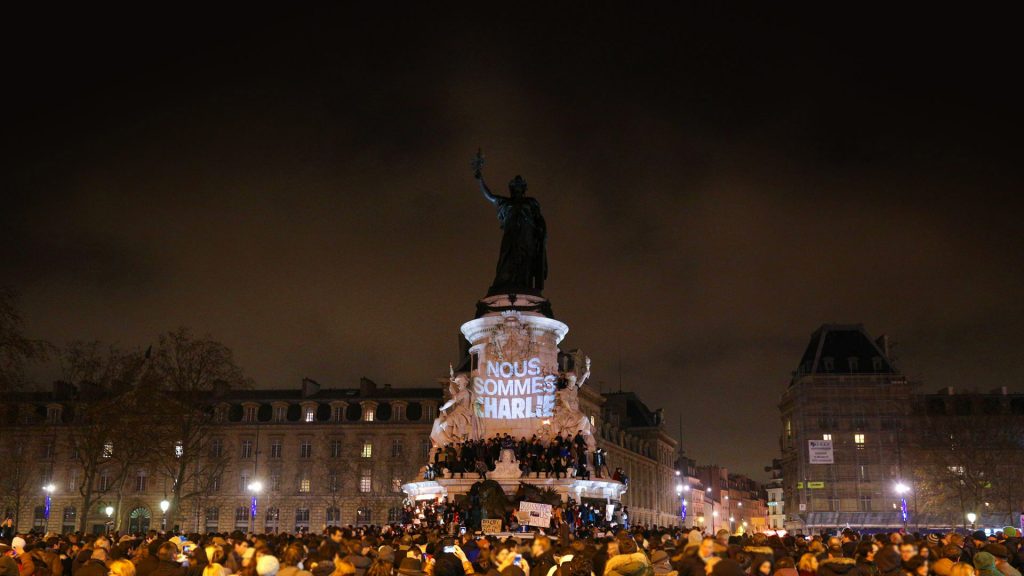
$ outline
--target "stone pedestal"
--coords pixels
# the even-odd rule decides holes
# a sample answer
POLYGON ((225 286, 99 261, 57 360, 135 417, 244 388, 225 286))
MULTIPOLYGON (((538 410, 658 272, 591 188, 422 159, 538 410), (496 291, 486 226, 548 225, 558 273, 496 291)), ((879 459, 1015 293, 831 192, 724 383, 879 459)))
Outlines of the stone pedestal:
MULTIPOLYGON (((478 302, 476 318, 462 325, 461 330, 469 344, 469 371, 453 374, 449 388, 450 401, 443 406, 432 432, 433 452, 447 444, 473 440, 484 440, 508 434, 515 441, 536 436, 546 443, 558 435, 568 439, 580 431, 589 452, 595 448, 590 422, 578 407, 577 392, 589 375, 589 358, 586 362, 586 372, 560 372, 558 346, 570 329, 567 325, 550 317, 551 309, 547 300, 539 295, 493 294, 478 302)), ((601 499, 609 503, 618 502, 626 489, 625 484, 607 479, 543 478, 523 477, 512 450, 506 449, 487 478, 500 484, 507 497, 514 495, 522 482, 556 491, 564 502, 568 497, 601 499)), ((438 474, 437 479, 409 482, 402 489, 414 500, 437 499, 465 494, 481 479, 476 472, 438 474)))

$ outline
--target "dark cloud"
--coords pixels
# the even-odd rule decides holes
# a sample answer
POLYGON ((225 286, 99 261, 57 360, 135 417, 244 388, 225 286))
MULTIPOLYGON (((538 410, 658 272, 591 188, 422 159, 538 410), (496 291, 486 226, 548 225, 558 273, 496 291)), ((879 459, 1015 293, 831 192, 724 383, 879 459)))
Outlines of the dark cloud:
POLYGON ((457 330, 490 283, 500 236, 495 215, 474 188, 467 162, 478 146, 486 148, 488 177, 496 190, 518 172, 541 201, 550 230, 549 298, 571 330, 566 346, 586 348, 595 361, 595 386, 632 389, 682 423, 685 447, 695 457, 755 474, 776 453, 777 401, 811 331, 824 322, 864 322, 871 333, 895 336, 901 367, 926 387, 1020 388, 1021 362, 1014 337, 1023 329, 1018 109, 1009 86, 1009 48, 996 30, 968 41, 972 18, 905 20, 891 14, 784 14, 770 13, 527 13, 509 9, 489 14, 374 16, 345 11, 239 19, 175 17, 127 28, 49 22, 6 39, 21 58, 11 68, 4 172, 10 194, 0 215, 0 234, 10 255, 0 262, 0 279, 22 291, 25 315, 34 334, 52 339, 96 338, 141 346, 178 324, 213 334, 234 348, 248 373, 262 386, 294 386, 305 375, 333 385, 351 385, 360 374, 405 386, 431 384, 455 357, 457 330))

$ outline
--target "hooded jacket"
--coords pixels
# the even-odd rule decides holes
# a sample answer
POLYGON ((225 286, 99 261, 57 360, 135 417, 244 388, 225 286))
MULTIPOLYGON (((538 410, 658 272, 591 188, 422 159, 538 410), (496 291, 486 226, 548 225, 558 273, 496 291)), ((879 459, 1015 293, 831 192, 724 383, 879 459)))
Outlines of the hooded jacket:
POLYGON ((654 571, 646 555, 638 551, 630 554, 619 554, 609 559, 605 566, 604 572, 604 576, 654 576, 654 571))
POLYGON ((817 572, 818 576, 862 576, 860 570, 857 566, 855 560, 851 558, 841 557, 828 558, 819 562, 819 567, 817 572))

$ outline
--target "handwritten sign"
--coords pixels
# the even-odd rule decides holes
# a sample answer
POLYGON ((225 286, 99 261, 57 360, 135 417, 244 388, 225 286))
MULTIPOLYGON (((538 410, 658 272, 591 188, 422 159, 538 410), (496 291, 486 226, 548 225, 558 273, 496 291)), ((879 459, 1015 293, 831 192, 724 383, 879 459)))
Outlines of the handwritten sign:
POLYGON ((520 502, 520 512, 529 514, 526 524, 532 526, 546 528, 550 527, 550 523, 552 512, 552 505, 528 502, 520 502))

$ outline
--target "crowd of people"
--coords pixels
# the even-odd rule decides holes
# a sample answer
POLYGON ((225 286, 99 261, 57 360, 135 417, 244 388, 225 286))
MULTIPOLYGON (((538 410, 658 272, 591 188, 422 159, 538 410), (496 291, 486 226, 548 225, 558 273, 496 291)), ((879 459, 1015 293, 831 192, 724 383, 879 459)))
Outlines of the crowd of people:
POLYGON ((470 532, 454 535, 448 530, 420 525, 330 528, 319 534, 249 534, 165 535, 152 531, 144 535, 8 535, 0 541, 0 576, 586 576, 1019 576, 1024 557, 1019 530, 1009 527, 995 533, 909 535, 900 532, 862 535, 848 529, 835 536, 730 535, 726 529, 710 536, 697 529, 639 528, 614 532, 585 526, 571 533, 557 529, 557 538, 545 535, 487 535, 470 532))
POLYGON ((480 479, 486 478, 488 472, 494 471, 503 450, 510 450, 519 466, 522 477, 566 478, 571 477, 591 479, 591 469, 596 478, 613 478, 620 481, 629 480, 618 468, 615 473, 609 473, 604 449, 598 448, 588 455, 587 442, 582 430, 569 437, 558 436, 546 443, 536 435, 529 439, 522 437, 518 440, 507 434, 480 440, 468 439, 460 443, 451 443, 436 449, 426 471, 426 479, 433 479, 440 476, 454 477, 456 473, 465 478, 465 474, 477 474, 480 479))
MULTIPOLYGON (((453 525, 477 531, 481 526, 481 511, 479 503, 467 498, 457 502, 449 501, 446 497, 438 500, 424 500, 413 502, 407 502, 403 508, 401 521, 402 525, 420 528, 442 528, 453 525)), ((570 496, 565 503, 553 507, 554 526, 565 527, 571 535, 587 526, 606 528, 615 525, 628 526, 629 511, 628 506, 616 509, 610 517, 606 506, 588 502, 578 502, 570 496)), ((525 529, 520 524, 513 508, 501 520, 511 533, 525 529)))

